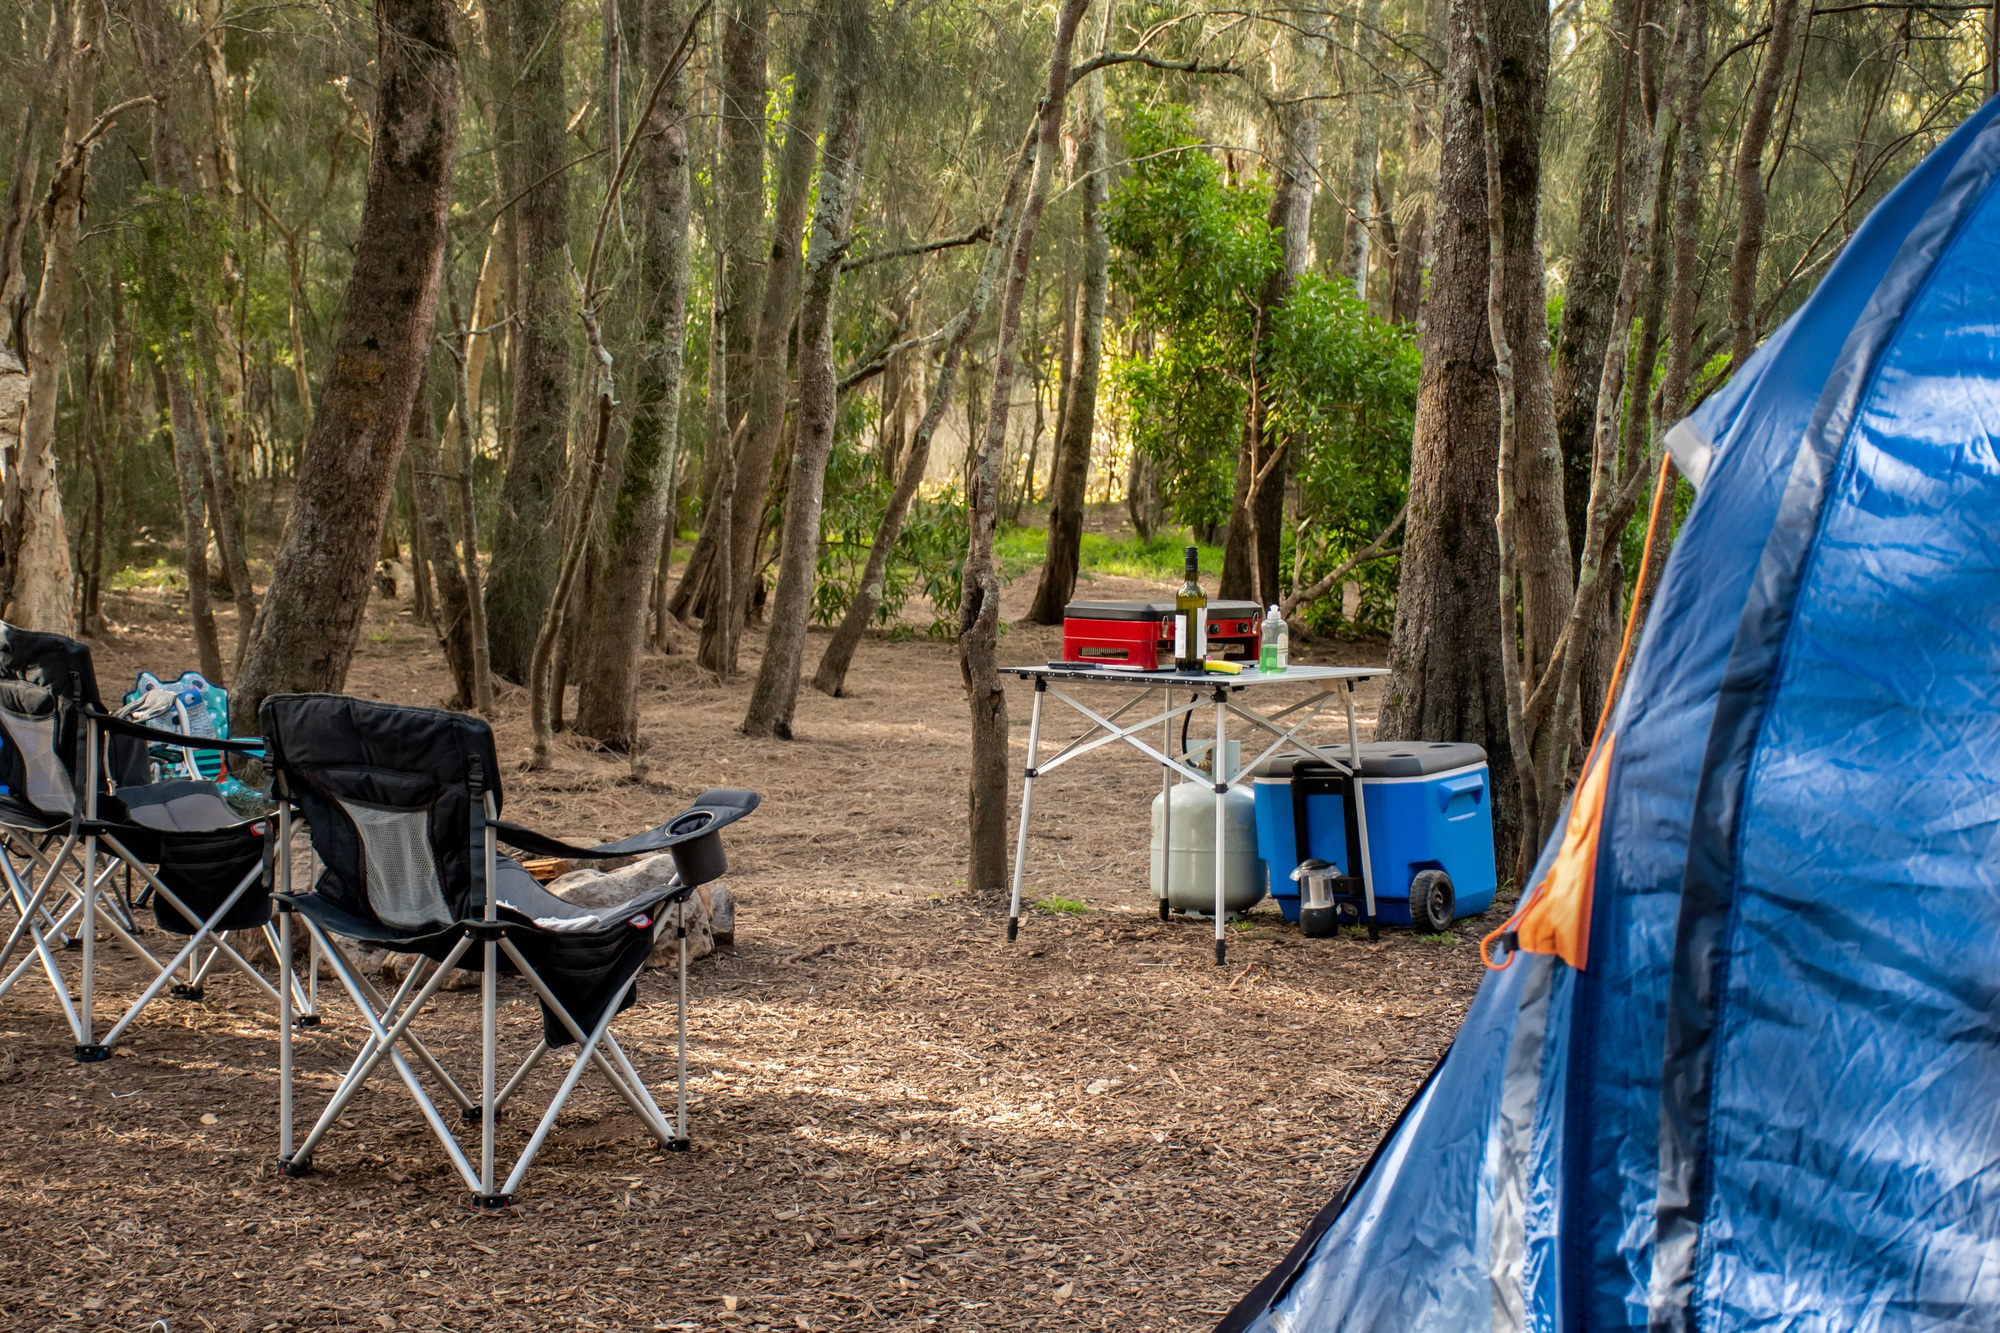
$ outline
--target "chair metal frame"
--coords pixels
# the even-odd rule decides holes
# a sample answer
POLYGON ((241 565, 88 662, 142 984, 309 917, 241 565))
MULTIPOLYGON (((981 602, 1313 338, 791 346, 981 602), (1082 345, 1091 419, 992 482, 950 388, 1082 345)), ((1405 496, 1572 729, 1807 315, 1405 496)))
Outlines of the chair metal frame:
POLYGON ((278 954, 284 979, 280 987, 280 1174, 297 1177, 310 1172, 312 1155, 386 1058, 471 1193, 475 1205, 492 1209, 509 1205, 587 1068, 595 1066, 664 1150, 679 1152, 690 1146, 687 1088, 687 901, 695 889, 677 874, 669 884, 618 909, 621 913, 637 905, 652 916, 647 952, 625 983, 632 986, 669 921, 663 909, 670 905, 678 952, 676 979, 676 1110, 668 1117, 610 1028, 621 1008, 614 1000, 588 1031, 581 1025, 509 936, 526 928, 499 919, 497 803, 491 790, 478 793, 478 832, 485 890, 481 917, 456 923, 461 935, 441 960, 423 955, 386 1002, 324 926, 294 904, 288 847, 299 817, 289 802, 281 808, 278 865, 278 954), (323 954, 370 1031, 355 1058, 303 1139, 295 1139, 297 1069, 289 1008, 295 989, 292 968, 293 917, 301 917, 316 949, 323 954), (573 1061, 527 1142, 502 1179, 496 1171, 498 1117, 552 1048, 542 1038, 503 1083, 499 1083, 498 980, 502 954, 578 1045, 573 1061), (476 1099, 453 1078, 412 1027, 454 966, 476 945, 480 950, 480 1074, 476 1099), (410 1063, 412 1059, 428 1072, 465 1120, 480 1124, 476 1167, 410 1063))
MULTIPOLYGON (((173 998, 200 1002, 213 964, 224 959, 280 1010, 290 1010, 276 989, 238 949, 217 925, 268 872, 268 861, 242 876, 215 910, 205 915, 182 900, 116 833, 118 826, 100 818, 101 760, 112 732, 162 744, 198 743, 203 748, 243 752, 259 749, 259 740, 193 737, 130 723, 58 694, 58 707, 75 707, 81 716, 84 769, 80 810, 50 817, 49 827, 34 828, 0 822, 0 903, 14 908, 18 918, 0 950, 0 999, 39 962, 74 1037, 73 1058, 82 1063, 103 1062, 150 1003, 171 985, 173 998), (196 927, 171 960, 164 963, 138 939, 142 928, 106 883, 121 868, 139 876, 154 894, 196 927), (97 1037, 97 948, 102 930, 155 973, 137 999, 97 1037), (75 1001, 56 953, 74 947, 80 951, 75 1001), (52 857, 47 846, 59 833, 63 840, 52 857), (27 875, 14 863, 17 856, 27 861, 27 875), (175 982, 175 972, 185 967, 186 981, 175 982), (29 955, 13 962, 25 942, 29 955)), ((308 1026, 318 1021, 312 995, 299 994, 300 1021, 308 1026)), ((280 940, 269 922, 259 926, 275 956, 280 940)))

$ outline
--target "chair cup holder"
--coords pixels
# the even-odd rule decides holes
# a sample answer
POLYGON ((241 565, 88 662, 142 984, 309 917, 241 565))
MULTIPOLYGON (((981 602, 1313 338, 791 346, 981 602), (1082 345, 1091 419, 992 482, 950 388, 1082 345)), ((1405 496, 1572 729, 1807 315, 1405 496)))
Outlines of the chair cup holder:
POLYGON ((700 885, 721 878, 727 871, 727 859, 719 827, 711 826, 708 830, 686 840, 673 843, 670 849, 681 880, 687 885, 700 885))

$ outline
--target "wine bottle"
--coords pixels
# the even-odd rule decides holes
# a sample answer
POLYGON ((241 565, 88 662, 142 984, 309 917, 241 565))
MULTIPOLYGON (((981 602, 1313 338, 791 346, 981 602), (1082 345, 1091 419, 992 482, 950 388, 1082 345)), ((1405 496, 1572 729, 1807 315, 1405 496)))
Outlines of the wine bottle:
POLYGON ((1176 670, 1198 672, 1202 671, 1207 649, 1206 637, 1207 597, 1199 583, 1198 547, 1187 546, 1185 556, 1185 583, 1176 594, 1174 620, 1174 662, 1176 670))

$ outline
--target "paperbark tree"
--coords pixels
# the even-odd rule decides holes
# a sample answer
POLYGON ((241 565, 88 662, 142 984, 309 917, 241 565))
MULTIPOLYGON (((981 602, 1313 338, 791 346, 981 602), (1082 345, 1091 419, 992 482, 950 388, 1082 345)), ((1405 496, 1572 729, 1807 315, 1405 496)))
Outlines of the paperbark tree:
POLYGON ((1648 0, 1614 0, 1608 21, 1598 36, 1596 92, 1577 194, 1576 237, 1564 285, 1564 299, 1552 364, 1557 438, 1564 462, 1566 520, 1573 551, 1580 550, 1586 518, 1597 393, 1619 276, 1624 234, 1634 202, 1626 189, 1622 211, 1613 207, 1619 181, 1630 179, 1633 155, 1645 135, 1634 86, 1636 55, 1635 21, 1643 22, 1648 0))
POLYGON ((820 17, 813 15, 795 66, 792 120, 782 154, 760 309, 750 357, 748 390, 734 458, 733 494, 729 515, 731 577, 726 587, 713 580, 703 619, 698 660, 725 677, 736 673, 735 649, 758 577, 757 556, 768 488, 786 417, 788 345, 797 307, 801 248, 820 127, 825 109, 823 66, 827 44, 820 17))
POLYGON ((780 561, 763 657, 742 728, 746 735, 790 739, 816 578, 825 471, 832 449, 837 406, 833 316, 840 269, 850 243, 862 132, 863 71, 866 61, 866 12, 856 0, 840 4, 836 83, 825 141, 799 321, 801 342, 798 421, 780 541, 780 561))
MULTIPOLYGON (((189 612, 200 670, 212 681, 225 681, 211 605, 207 558, 208 532, 205 516, 206 442, 200 425, 191 368, 185 356, 188 329, 156 329, 162 335, 158 363, 166 392, 182 523, 189 612)), ((154 177, 162 189, 184 201, 193 190, 193 177, 174 122, 174 57, 185 39, 156 0, 130 0, 128 17, 152 97, 151 152, 154 177)))
MULTIPOLYGON (((690 189, 686 106, 682 78, 676 73, 655 104, 637 146, 642 234, 633 278, 642 300, 641 334, 635 357, 630 428, 604 537, 604 563, 583 627, 576 730, 618 752, 633 752, 637 743, 637 696, 647 611, 671 498, 667 480, 678 451, 689 262, 690 189)), ((641 46, 646 69, 665 69, 674 57, 682 26, 668 5, 653 3, 644 12, 641 46)))
POLYGON ((73 10, 64 67, 65 99, 62 146, 43 208, 43 272, 28 331, 29 398, 19 454, 9 456, 18 468, 18 495, 10 535, 14 559, 6 616, 22 627, 69 635, 76 630, 71 553, 58 482, 54 435, 65 322, 68 313, 91 152, 116 110, 101 120, 95 115, 96 84, 102 60, 102 6, 79 3, 73 10))
POLYGON ((967 888, 976 896, 996 897, 1005 891, 1008 745, 1007 704, 997 662, 1000 584, 994 558, 1000 461, 1004 453, 1010 403, 1005 387, 1013 381, 1023 305, 1038 225, 1057 154, 1075 31, 1089 0, 1063 0, 1057 10, 1047 82, 1037 107, 1033 166, 1010 256, 1001 301, 993 379, 984 432, 968 482, 969 544, 963 571, 959 627, 960 666, 971 716, 972 758, 968 797, 969 852, 967 888))
POLYGON ((519 146, 501 156, 503 192, 512 200, 514 286, 507 441, 487 603, 493 669, 503 677, 523 683, 559 563, 556 500, 564 481, 574 313, 570 285, 566 129, 564 14, 562 0, 495 0, 506 7, 513 82, 512 117, 519 146))
POLYGON ((1250 598, 1276 603, 1286 441, 1267 438, 1267 406, 1262 389, 1276 315, 1309 262, 1312 201, 1318 178, 1320 128, 1318 95, 1324 59, 1325 41, 1315 20, 1291 37, 1290 82, 1273 95, 1270 109, 1277 126, 1279 149, 1272 199, 1266 216, 1281 245, 1280 261, 1260 293, 1247 408, 1240 438, 1219 595, 1226 598, 1250 598))
POLYGON ((445 0, 376 0, 376 103, 368 179, 340 321, 301 464, 295 496, 249 655, 232 699, 232 724, 251 735, 262 698, 280 691, 340 690, 360 629, 387 506, 435 320, 457 135, 458 79, 453 6, 445 0))
POLYGON ((1029 145, 1016 158, 991 233, 986 256, 967 305, 948 327, 947 345, 936 372, 926 409, 903 456, 898 481, 873 538, 868 559, 857 591, 823 654, 812 685, 828 695, 841 695, 855 651, 881 604, 888 564, 913 500, 927 471, 933 438, 948 411, 960 364, 995 290, 1003 263, 1011 256, 1017 209, 1035 160, 1029 145))
MULTIPOLYGON (((1499 553, 1494 517, 1498 508, 1499 399, 1487 309, 1491 262, 1488 245, 1486 148, 1469 6, 1484 0, 1454 0, 1448 23, 1448 60, 1440 97, 1441 147, 1433 226, 1435 257, 1423 313, 1425 353, 1415 415, 1410 494, 1390 661, 1392 673, 1377 732, 1384 738, 1475 741, 1485 747, 1495 773, 1512 773, 1516 757, 1510 742, 1498 601, 1499 553)), ((1548 49, 1546 7, 1522 0, 1495 0, 1486 16, 1493 52, 1508 338, 1512 350, 1521 489, 1552 489, 1528 465, 1537 460, 1553 473, 1553 451, 1532 443, 1549 431, 1545 318, 1536 227, 1542 102, 1548 49)), ((1523 832, 1515 784, 1496 782, 1494 816, 1503 865, 1511 863, 1523 832)), ((1522 545, 1553 538, 1523 522, 1522 545)), ((1553 485, 1553 527, 1560 533, 1560 478, 1553 485)), ((1558 547, 1565 583, 1568 551, 1558 547)))
MULTIPOLYGON (((1084 126, 1077 159, 1083 241, 1083 265, 1076 318, 1075 354, 1058 426, 1059 433, 1051 469, 1050 509, 1043 567, 1027 619, 1036 624, 1060 624, 1078 575, 1089 466, 1094 438, 1109 270, 1109 243, 1102 214, 1107 200, 1109 159, 1102 72, 1083 80, 1084 126)), ((1112 0, 1106 0, 1100 51, 1107 45, 1112 0)))
MULTIPOLYGON (((1729 271, 1729 319, 1732 371, 1741 366, 1754 348, 1757 338, 1756 315, 1757 270, 1764 239, 1768 203, 1762 158, 1800 13, 1799 0, 1772 0, 1769 38, 1744 121, 1734 162, 1738 222, 1729 271)), ((1989 83, 1995 67, 1989 51, 1989 83)))

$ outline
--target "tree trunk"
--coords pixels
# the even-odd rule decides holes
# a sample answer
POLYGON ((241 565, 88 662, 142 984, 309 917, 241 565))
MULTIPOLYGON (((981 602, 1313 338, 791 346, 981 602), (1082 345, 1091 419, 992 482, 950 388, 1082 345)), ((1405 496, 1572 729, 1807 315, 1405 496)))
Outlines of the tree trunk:
POLYGON ((727 361, 727 427, 732 428, 741 419, 751 379, 750 363, 765 272, 764 256, 757 245, 764 227, 768 17, 766 0, 737 0, 723 21, 719 185, 720 242, 727 255, 722 311, 724 348, 727 361))
POLYGON ((414 397, 406 447, 408 458, 414 511, 424 536, 423 541, 434 589, 432 622, 454 683, 453 708, 471 711, 477 704, 467 584, 455 552, 456 541, 448 520, 451 509, 437 444, 428 431, 429 414, 424 409, 421 385, 414 397))
MULTIPOLYGON (((623 464, 606 527, 604 566, 585 618, 577 667, 579 686, 575 730, 619 752, 632 753, 637 745, 637 700, 649 600, 659 562, 671 496, 668 479, 678 452, 689 259, 690 190, 686 109, 679 75, 659 96, 639 143, 642 236, 634 280, 642 299, 641 334, 635 356, 632 414, 623 464)), ((681 26, 670 6, 655 3, 645 8, 642 46, 644 67, 656 72, 674 57, 681 26)))
POLYGON ((275 561, 258 629, 232 700, 232 723, 251 735, 263 697, 282 691, 338 691, 343 685, 366 605, 374 556, 436 318, 438 288, 447 230, 457 126, 458 89, 453 7, 444 0, 377 0, 376 114, 369 175, 342 314, 312 428, 305 444, 292 508, 275 561))
POLYGON ((856 649, 883 601, 887 568, 911 504, 926 473, 933 438, 948 409, 960 363, 996 287, 1002 264, 1010 257, 1016 211, 1036 159, 1025 145, 1010 174, 991 232, 986 255, 970 299, 952 327, 947 346, 933 382, 926 410, 912 437, 897 484, 875 534, 859 588, 825 650, 812 684, 823 693, 840 697, 856 649))
POLYGON ((825 471, 832 449, 837 408, 836 371, 833 361, 833 308, 841 264, 847 253, 856 194, 856 174, 862 134, 862 100, 867 18, 856 0, 842 4, 838 86, 829 116, 800 317, 802 339, 798 423, 780 543, 780 561, 763 657, 742 728, 746 735, 790 739, 816 578, 825 471))
POLYGON ((1013 243, 1001 302, 992 391, 977 467, 968 478, 969 546, 963 570, 959 630, 960 665, 971 717, 972 751, 968 811, 969 833, 968 891, 977 898, 997 898, 1005 891, 1009 740, 1006 697, 997 662, 1000 586, 993 555, 997 515, 998 469, 1006 438, 1009 398, 1006 388, 1013 378, 1023 304, 1039 219, 1057 154, 1075 29, 1089 0, 1063 0, 1057 11, 1047 85, 1038 104, 1033 171, 1013 243))
POLYGON ((1317 181, 1320 129, 1317 98, 1326 44, 1315 25, 1293 36, 1291 85, 1273 105, 1280 147, 1277 176, 1267 219, 1281 245, 1280 262, 1268 277, 1259 298, 1249 400, 1241 435, 1219 595, 1226 598, 1254 598, 1274 604, 1278 597, 1285 453, 1289 442, 1268 438, 1268 406, 1263 389, 1276 315, 1309 261, 1312 199, 1317 181))
MULTIPOLYGON (((1084 81, 1087 126, 1079 147, 1077 170, 1082 177, 1081 205, 1084 251, 1074 356, 1053 459, 1045 560, 1027 620, 1042 625, 1060 624, 1077 580, 1099 385, 1108 277, 1109 247, 1103 214, 1108 192, 1106 174, 1109 165, 1102 73, 1084 81)), ((1108 34, 1109 4, 1106 0, 1106 30, 1108 34)))
POLYGON ((93 130, 96 82, 102 58, 102 7, 83 3, 75 6, 64 69, 66 99, 62 147, 44 207, 43 275, 28 331, 29 396, 18 465, 18 525, 11 535, 15 553, 7 617, 21 627, 67 635, 75 632, 74 584, 69 541, 58 484, 54 434, 65 324, 76 266, 75 256, 83 208, 89 158, 96 136, 93 130))
MULTIPOLYGON (((1731 370, 1739 369, 1757 344, 1755 304, 1758 262, 1763 244, 1767 208, 1762 159, 1800 11, 1798 0, 1773 0, 1770 36, 1742 129, 1734 164, 1738 209, 1738 223, 1729 272, 1729 325, 1731 333, 1731 370)), ((1989 86, 1993 71, 1989 46, 1989 86)))
MULTIPOLYGON (((188 603, 200 671, 213 683, 226 683, 212 610, 207 555, 208 535, 204 515, 204 446, 200 439, 202 432, 187 372, 170 351, 163 367, 170 406, 169 415, 186 553, 184 566, 188 589, 188 603)), ((255 734, 253 725, 244 734, 255 734)))
MULTIPOLYGON (((1366 301, 1369 291, 1369 273, 1373 249, 1379 148, 1378 99, 1364 95, 1356 109, 1348 215, 1344 220, 1345 243, 1342 270, 1354 284, 1356 294, 1366 301)), ((1381 16, 1381 0, 1364 0, 1356 35, 1355 52, 1364 69, 1376 65, 1381 16)))
POLYGON ((782 156, 760 312, 753 341, 741 440, 734 457, 729 585, 712 582, 702 629, 701 657, 726 677, 734 674, 736 635, 747 620, 758 569, 757 558, 769 485, 785 422, 790 338, 796 312, 801 246, 825 97, 822 70, 827 45, 821 20, 815 15, 802 42, 795 70, 792 121, 782 156), (726 637, 728 653, 717 651, 726 637))
POLYGON ((511 10, 507 20, 517 101, 513 111, 519 148, 501 158, 505 194, 512 199, 517 297, 512 305, 511 399, 504 475, 495 530, 487 603, 493 670, 510 680, 526 682, 531 653, 549 598, 560 558, 556 500, 564 481, 572 354, 567 172, 564 52, 562 0, 496 0, 511 10))
POLYGON ((1626 189, 1622 208, 1617 200, 1619 176, 1630 179, 1636 137, 1631 130, 1637 109, 1633 85, 1636 41, 1635 22, 1642 19, 1647 0, 1615 0, 1609 23, 1599 37, 1598 88, 1578 191, 1577 239, 1571 256, 1552 367, 1557 436, 1563 459, 1566 520, 1573 555, 1580 557, 1586 519, 1597 393, 1620 271, 1623 239, 1635 202, 1626 189))
MULTIPOLYGON (((1392 675, 1376 733, 1383 738, 1470 741, 1483 745, 1495 774, 1513 773, 1516 759, 1508 738, 1499 605, 1494 593, 1500 573, 1496 531, 1499 416, 1487 307, 1490 260, 1485 223, 1487 197, 1485 147, 1468 6, 1480 0, 1455 0, 1449 22, 1449 57, 1441 96, 1442 142, 1433 226, 1435 257, 1423 311, 1424 355, 1415 418, 1409 509, 1390 659, 1392 675)), ((1538 175, 1540 114, 1547 53, 1547 9, 1521 0, 1500 0, 1491 9, 1508 287, 1507 330, 1514 347, 1520 415, 1528 417, 1531 373, 1547 336, 1520 327, 1530 292, 1539 295, 1541 268, 1533 231, 1538 175)), ((1495 828, 1502 866, 1512 864, 1522 836, 1520 803, 1513 783, 1495 781, 1495 828)), ((1521 420, 1523 456, 1534 428, 1521 420)))

